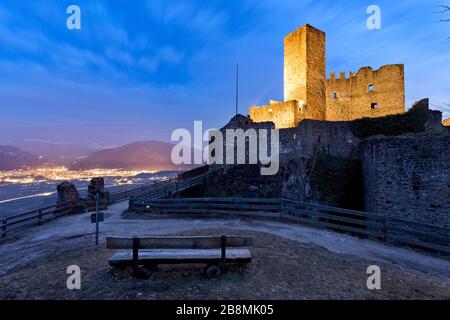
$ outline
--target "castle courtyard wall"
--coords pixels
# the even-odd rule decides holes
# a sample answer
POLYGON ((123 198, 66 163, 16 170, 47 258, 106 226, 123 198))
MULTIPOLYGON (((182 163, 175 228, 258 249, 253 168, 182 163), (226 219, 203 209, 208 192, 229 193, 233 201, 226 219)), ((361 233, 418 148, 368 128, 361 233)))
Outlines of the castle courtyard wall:
POLYGON ((356 158, 359 156, 357 149, 360 139, 354 136, 351 130, 351 124, 347 122, 332 122, 312 120, 304 120, 295 128, 280 129, 280 160, 285 161, 294 158, 312 158, 318 151, 323 151, 332 156, 351 158, 356 158))
POLYGON ((366 211, 378 213, 393 217, 402 218, 432 224, 450 227, 450 136, 416 136, 414 137, 404 137, 374 138, 366 140, 361 143, 361 156, 363 168, 365 207, 366 211))

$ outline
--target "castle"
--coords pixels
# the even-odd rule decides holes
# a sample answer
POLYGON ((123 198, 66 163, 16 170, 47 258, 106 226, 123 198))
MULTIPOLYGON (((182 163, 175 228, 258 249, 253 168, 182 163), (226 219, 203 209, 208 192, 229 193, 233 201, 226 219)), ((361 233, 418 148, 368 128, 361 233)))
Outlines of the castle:
POLYGON ((335 121, 347 121, 367 117, 378 117, 403 113, 405 109, 404 64, 386 65, 377 70, 365 66, 355 73, 350 72, 348 79, 343 71, 336 77, 335 73, 331 73, 329 79, 326 79, 325 52, 325 33, 307 24, 285 37, 284 42, 284 96, 285 102, 270 101, 269 105, 249 107, 249 117, 255 122, 273 122, 277 128, 290 128, 295 127, 304 119, 335 121))

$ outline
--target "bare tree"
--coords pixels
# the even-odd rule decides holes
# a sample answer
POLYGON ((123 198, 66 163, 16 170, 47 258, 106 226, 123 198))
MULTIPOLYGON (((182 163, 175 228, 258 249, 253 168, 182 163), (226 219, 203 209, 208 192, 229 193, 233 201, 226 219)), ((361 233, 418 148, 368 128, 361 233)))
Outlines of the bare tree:
POLYGON ((450 16, 449 18, 447 14, 450 13, 450 5, 439 5, 440 11, 435 12, 444 16, 439 20, 442 22, 450 22, 450 16))
MULTIPOLYGON (((440 9, 437 11, 433 13, 435 13, 441 15, 440 22, 450 22, 450 5, 444 4, 443 4, 438 7, 440 9)), ((450 37, 449 38, 448 36, 447 41, 450 42, 450 37)))
POLYGON ((449 110, 450 112, 450 102, 448 103, 444 103, 445 107, 445 109, 449 110))

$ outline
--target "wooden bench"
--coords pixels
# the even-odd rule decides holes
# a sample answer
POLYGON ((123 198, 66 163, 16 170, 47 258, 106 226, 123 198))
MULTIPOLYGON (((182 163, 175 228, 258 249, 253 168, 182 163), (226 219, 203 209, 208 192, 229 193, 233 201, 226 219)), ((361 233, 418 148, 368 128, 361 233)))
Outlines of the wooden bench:
POLYGON ((229 236, 212 236, 164 237, 159 236, 157 237, 137 237, 131 238, 107 237, 107 249, 129 250, 116 252, 109 260, 111 266, 123 268, 129 266, 133 267, 133 274, 139 278, 148 278, 159 264, 179 264, 198 263, 207 265, 206 273, 208 277, 213 278, 218 276, 226 270, 226 264, 231 263, 249 264, 252 258, 249 248, 253 246, 253 240, 251 237, 229 236))

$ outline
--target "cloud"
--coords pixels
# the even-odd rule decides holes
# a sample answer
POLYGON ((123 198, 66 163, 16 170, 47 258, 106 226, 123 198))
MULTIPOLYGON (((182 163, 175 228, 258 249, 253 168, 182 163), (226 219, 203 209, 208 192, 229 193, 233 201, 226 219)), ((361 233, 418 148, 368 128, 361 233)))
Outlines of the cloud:
MULTIPOLYGON (((171 0, 130 1, 125 7, 120 1, 96 1, 78 0, 82 9, 83 29, 79 32, 70 32, 65 27, 65 7, 59 2, 30 2, 24 3, 8 0, 0 5, 0 66, 0 94, 2 100, 0 127, 15 122, 29 128, 41 125, 55 126, 58 122, 72 127, 71 133, 76 132, 75 128, 95 119, 101 119, 105 126, 98 129, 98 134, 109 139, 122 139, 126 130, 112 130, 111 126, 117 122, 132 125, 139 129, 128 136, 147 138, 154 132, 167 133, 171 126, 190 127, 193 120, 202 119, 206 126, 219 127, 232 115, 234 108, 234 87, 236 62, 240 61, 241 75, 241 112, 245 113, 249 105, 265 102, 270 98, 283 99, 283 36, 303 24, 307 22, 327 32, 327 71, 356 71, 360 66, 371 65, 375 68, 388 63, 406 63, 408 103, 429 95, 432 104, 439 106, 450 99, 449 62, 448 45, 442 42, 449 35, 447 26, 436 22, 435 7, 422 1, 412 0, 406 2, 379 0, 383 15, 383 30, 371 32, 365 28, 366 4, 353 0, 298 1, 248 0, 235 1, 171 0)), ((58 130, 65 130, 63 124, 58 130)))
POLYGON ((129 66, 134 64, 134 60, 133 56, 129 53, 121 50, 114 47, 107 47, 106 52, 106 56, 110 59, 125 65, 129 66))
POLYGON ((228 15, 222 10, 216 7, 206 6, 212 2, 184 1, 174 0, 170 1, 156 0, 147 0, 147 8, 149 13, 165 25, 182 25, 183 27, 203 33, 211 33, 219 31, 224 27, 228 20, 228 15))
POLYGON ((157 69, 158 65, 158 61, 156 59, 152 59, 143 57, 141 57, 138 62, 138 66, 143 69, 149 72, 153 72, 157 69))
POLYGON ((159 53, 159 56, 160 60, 171 64, 179 64, 182 60, 184 56, 185 55, 181 52, 176 51, 174 48, 165 46, 167 47, 163 47, 159 53))

